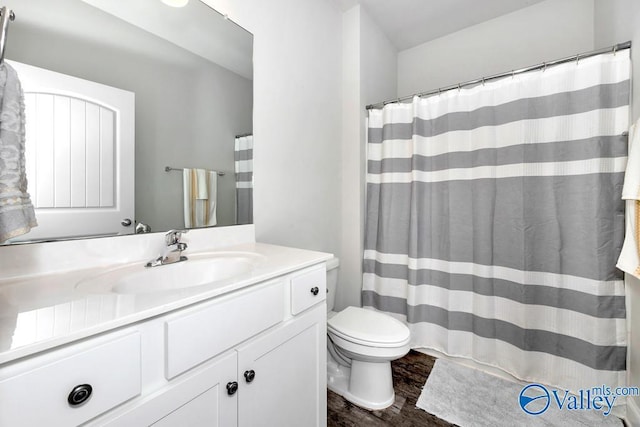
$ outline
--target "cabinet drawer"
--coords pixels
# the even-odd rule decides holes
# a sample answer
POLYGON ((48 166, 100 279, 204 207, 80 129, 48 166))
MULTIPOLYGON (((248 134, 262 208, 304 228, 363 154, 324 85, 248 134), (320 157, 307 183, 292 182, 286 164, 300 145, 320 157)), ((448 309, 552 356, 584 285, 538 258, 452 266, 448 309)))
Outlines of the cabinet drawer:
POLYGON ((239 343, 282 321, 284 317, 284 282, 278 281, 226 300, 212 303, 205 307, 196 309, 190 313, 165 321, 166 341, 166 378, 170 379, 191 368, 217 355, 239 343))
MULTIPOLYGON (((141 353, 140 334, 136 332, 114 340, 99 344, 92 348, 0 381, 0 426, 67 426, 80 424, 98 415, 139 394, 141 390, 141 353), (72 407, 68 401, 68 396, 74 387, 88 383, 92 389, 90 397, 82 404, 72 407)), ((48 360, 55 358, 55 352, 46 356, 48 360)), ((86 348, 90 341, 81 345, 86 348)))
POLYGON ((306 272, 291 278, 291 308, 292 314, 296 315, 310 307, 326 299, 326 269, 322 267, 306 272))

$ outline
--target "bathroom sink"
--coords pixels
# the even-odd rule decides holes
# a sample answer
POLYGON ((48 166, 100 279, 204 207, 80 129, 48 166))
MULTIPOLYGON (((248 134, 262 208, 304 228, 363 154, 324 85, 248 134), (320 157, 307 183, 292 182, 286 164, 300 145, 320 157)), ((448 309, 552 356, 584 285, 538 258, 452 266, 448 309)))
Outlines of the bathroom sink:
POLYGON ((264 260, 261 255, 250 253, 236 252, 214 253, 193 255, 186 261, 154 267, 145 267, 143 263, 131 264, 88 277, 80 281, 75 285, 77 290, 92 292, 126 294, 143 294, 184 289, 211 284, 224 281, 250 272, 264 260))

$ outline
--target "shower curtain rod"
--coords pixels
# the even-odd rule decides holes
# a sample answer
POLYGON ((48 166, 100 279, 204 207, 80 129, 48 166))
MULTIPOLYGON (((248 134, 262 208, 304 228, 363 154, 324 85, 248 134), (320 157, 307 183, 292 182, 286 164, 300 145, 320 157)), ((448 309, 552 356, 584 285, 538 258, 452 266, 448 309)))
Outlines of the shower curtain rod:
MULTIPOLYGON (((169 166, 165 166, 165 172, 176 171, 182 171, 185 169, 183 168, 174 168, 169 166)), ((224 172, 218 171, 214 171, 216 172, 218 176, 225 176, 226 173, 224 172)))
POLYGON ((252 136, 252 133, 248 133, 244 134, 236 135, 235 138, 240 138, 245 137, 252 136))
POLYGON ((631 41, 627 41, 613 46, 575 55, 552 61, 545 62, 524 68, 481 78, 440 88, 430 91, 417 93, 407 96, 372 104, 366 106, 366 110, 383 108, 387 104, 397 103, 411 99, 416 96, 422 97, 439 94, 456 89, 461 89, 462 87, 483 84, 489 81, 532 71, 543 70, 550 66, 552 66, 573 61, 577 62, 582 59, 610 52, 615 54, 617 51, 631 48, 631 41))
POLYGON ((3 63, 4 59, 7 36, 9 21, 15 21, 15 15, 13 11, 9 10, 4 6, 0 10, 0 64, 3 63))

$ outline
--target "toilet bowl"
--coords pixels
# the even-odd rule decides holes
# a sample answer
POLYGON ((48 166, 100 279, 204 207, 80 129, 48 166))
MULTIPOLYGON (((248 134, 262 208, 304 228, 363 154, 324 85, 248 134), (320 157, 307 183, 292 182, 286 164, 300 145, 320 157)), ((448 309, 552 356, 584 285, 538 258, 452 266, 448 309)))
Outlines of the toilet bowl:
POLYGON ((338 258, 327 261, 327 308, 328 312, 327 331, 327 384, 328 388, 356 405, 369 409, 377 410, 389 407, 395 400, 390 362, 406 355, 410 349, 410 331, 405 324, 388 315, 368 309, 356 307, 348 307, 339 312, 331 311, 334 305, 337 279, 338 258))

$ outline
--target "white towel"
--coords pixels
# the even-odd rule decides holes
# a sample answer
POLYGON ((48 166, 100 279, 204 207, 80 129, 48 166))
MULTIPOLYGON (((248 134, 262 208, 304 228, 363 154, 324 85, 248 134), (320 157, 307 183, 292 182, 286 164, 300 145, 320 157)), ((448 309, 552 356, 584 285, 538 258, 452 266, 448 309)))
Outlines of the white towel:
POLYGON ((185 168, 183 172, 184 208, 184 222, 186 228, 193 228, 211 226, 217 225, 217 172, 200 169, 193 169, 185 168))
POLYGON ((640 238, 638 234, 640 217, 640 119, 636 124, 631 127, 629 133, 629 152, 622 194, 622 199, 626 201, 625 224, 626 222, 625 238, 619 259, 616 266, 621 270, 640 279, 640 255, 638 251, 640 238))
POLYGON ((27 191, 27 182, 25 168, 25 125, 24 102, 22 90, 16 71, 6 63, 0 66, 0 95, 1 99, 0 114, 0 244, 6 240, 29 232, 31 228, 37 226, 34 209, 27 191))
POLYGON ((195 198, 203 200, 205 199, 209 199, 209 190, 208 175, 208 171, 204 169, 195 169, 196 175, 196 185, 197 189, 195 198))

